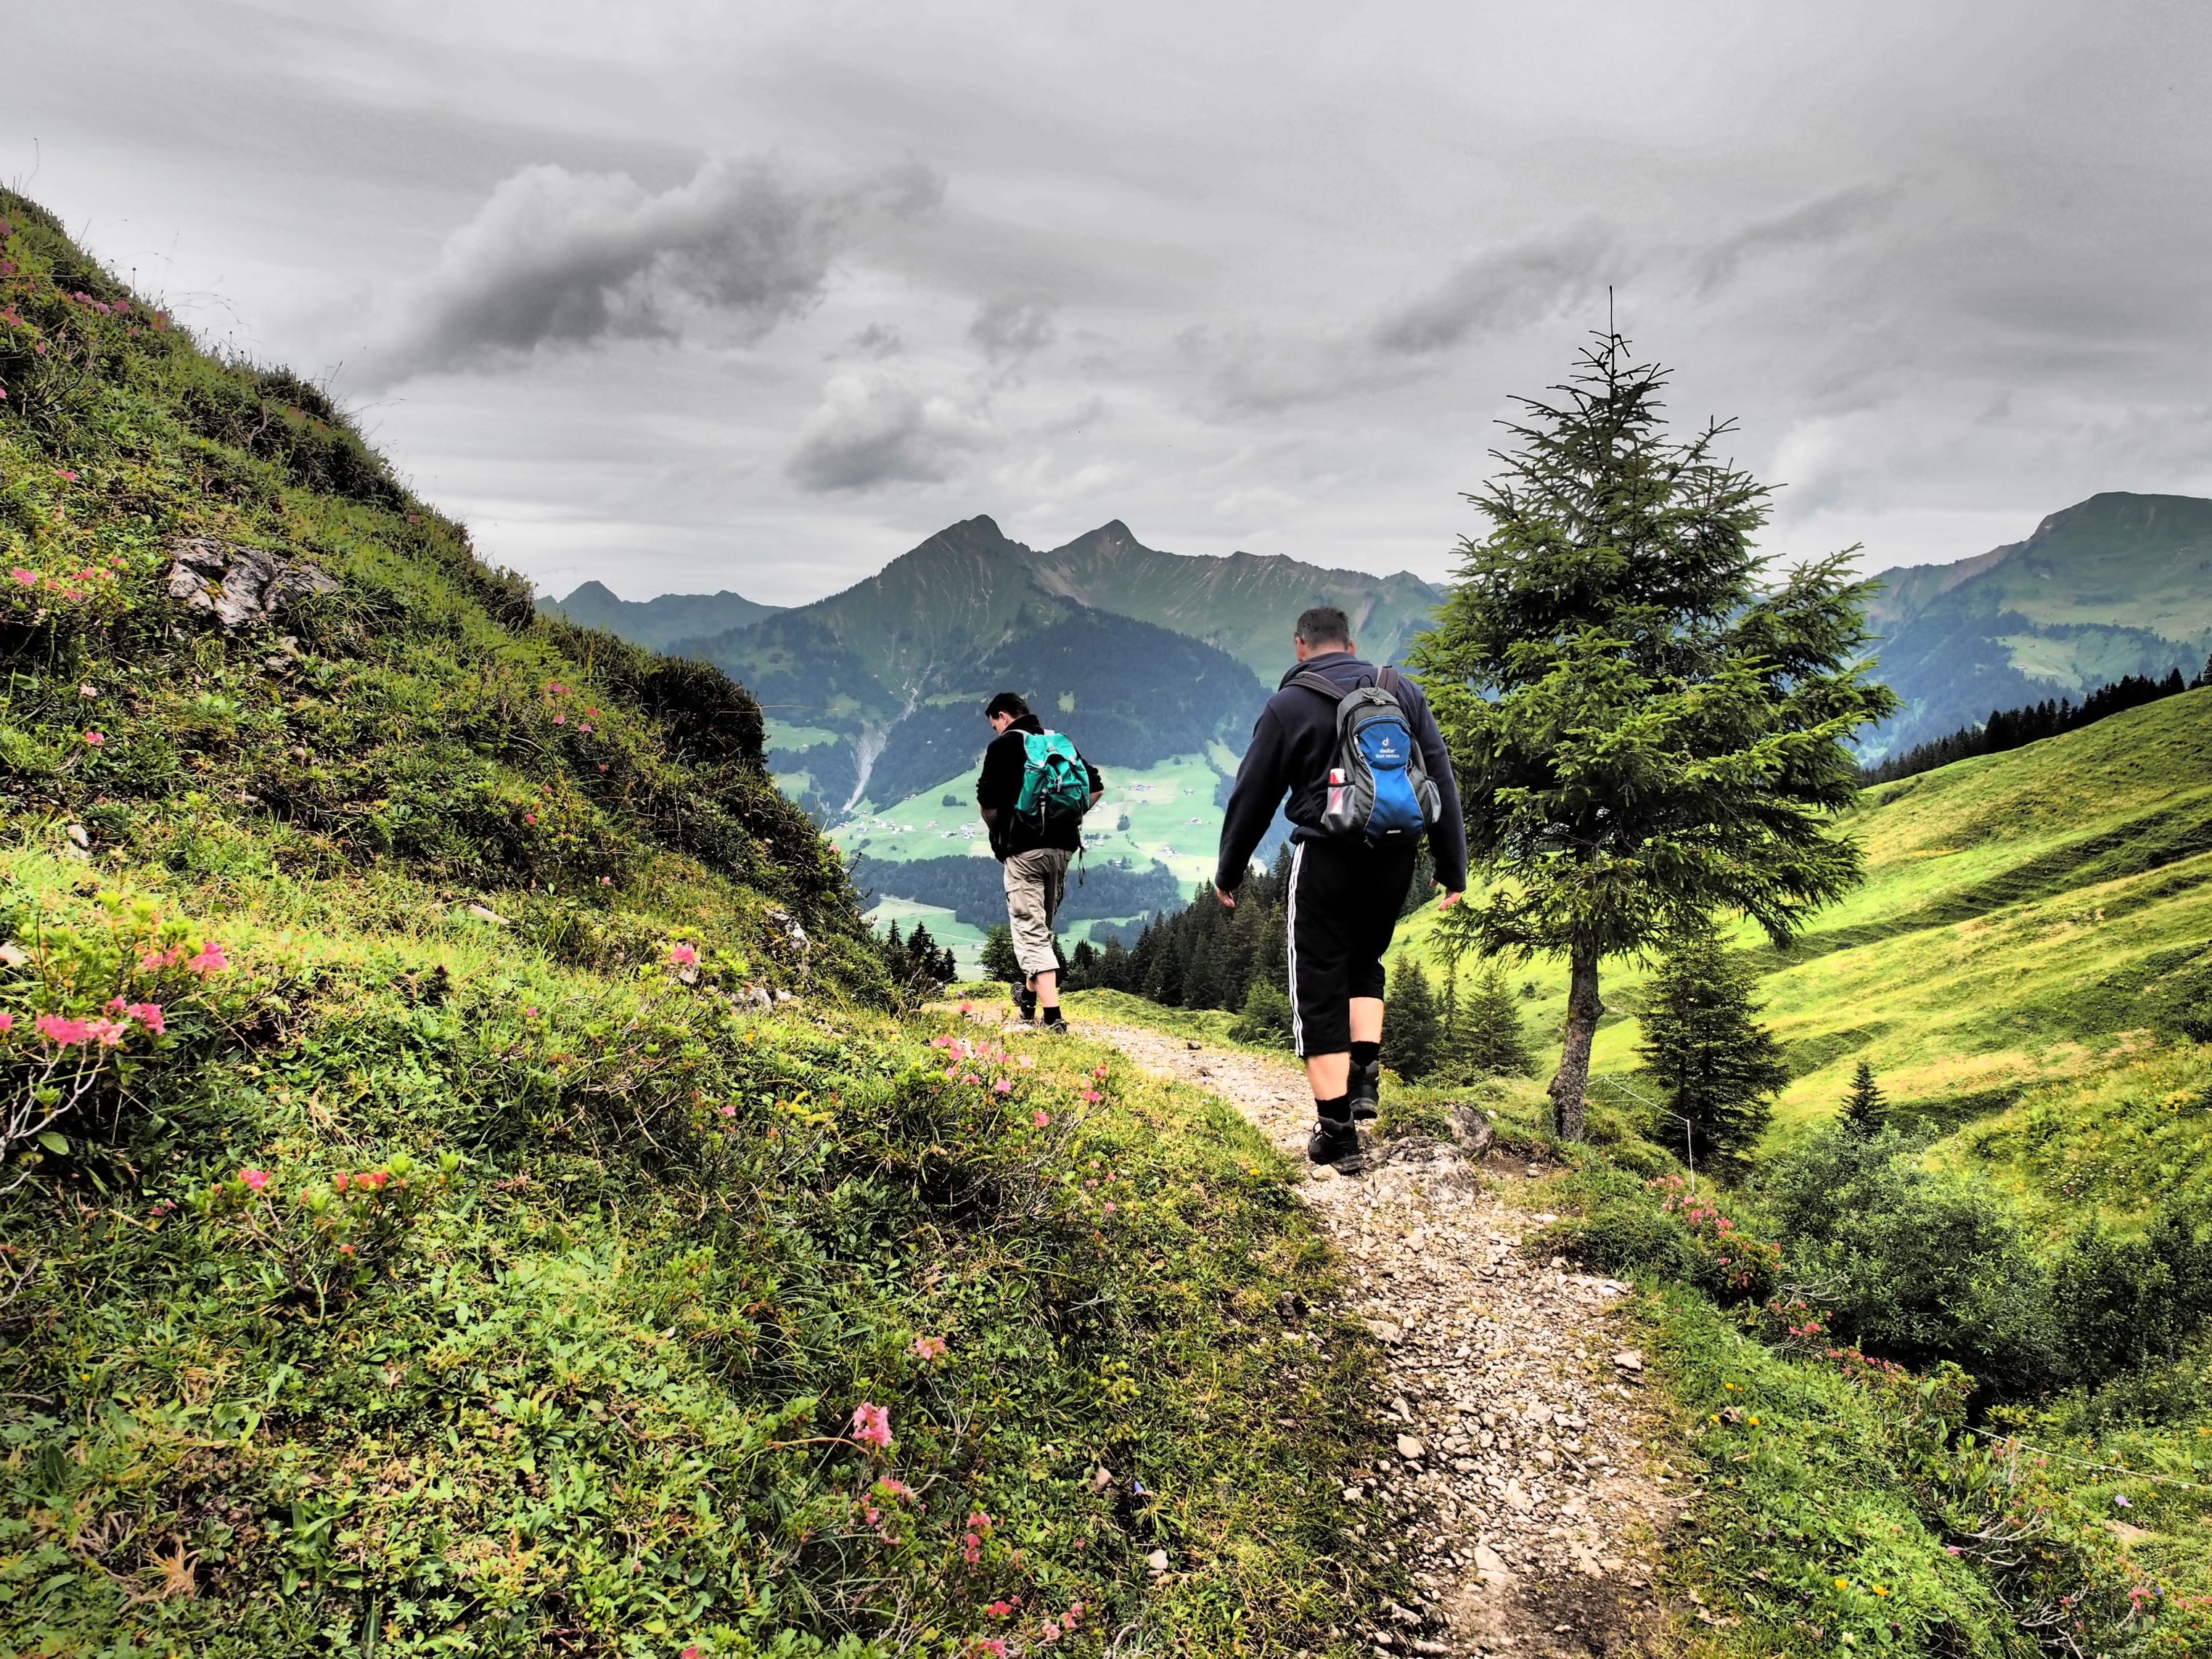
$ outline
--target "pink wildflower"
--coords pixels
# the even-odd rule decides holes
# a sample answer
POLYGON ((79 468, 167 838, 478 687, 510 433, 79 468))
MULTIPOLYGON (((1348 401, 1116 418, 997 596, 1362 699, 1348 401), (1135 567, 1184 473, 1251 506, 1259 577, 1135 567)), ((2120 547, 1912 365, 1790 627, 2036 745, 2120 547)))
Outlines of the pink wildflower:
POLYGON ((1072 1604, 1063 1616, 1062 1622, 1066 1628, 1072 1630, 1075 1627, 1085 1611, 1084 1604, 1079 1601, 1072 1604))
POLYGON ((720 1115, 726 1118, 733 1118, 737 1114, 737 1109, 733 1104, 724 1104, 720 1109, 720 1115))
POLYGON ((698 953, 694 946, 687 943, 679 943, 671 948, 670 959, 672 964, 680 967, 695 965, 698 960, 698 953))
POLYGON ((534 1018, 539 1016, 539 1009, 534 1005, 525 1006, 522 1012, 525 1018, 534 1018))
POLYGON ((851 1436, 856 1442, 881 1449, 888 1449, 892 1443, 889 1408, 864 1402, 855 1408, 852 1419, 851 1436))
POLYGON ((96 1018, 83 1022, 88 1035, 102 1047, 112 1048, 118 1046, 128 1028, 121 1023, 114 1020, 96 1018))
POLYGON ((204 943, 199 953, 185 963, 185 968, 204 976, 227 970, 230 965, 223 948, 218 942, 208 941, 204 943))
POLYGON ((1117 1206, 1115 1201, 1109 1200, 1103 1206, 1104 1212, 1110 1215, 1117 1212, 1117 1206))
POLYGON ((164 1012, 160 1005, 144 1002, 130 1004, 125 1011, 128 1016, 139 1021, 150 1035, 158 1036, 165 1034, 166 1027, 164 1012))
POLYGON ((1002 1599, 989 1604, 985 1610, 989 1616, 1002 1619, 1010 1616, 1013 1610, 1011 1605, 1002 1599))
POLYGON ((1101 1065, 1093 1072, 1093 1076, 1103 1079, 1108 1076, 1108 1069, 1106 1066, 1101 1065))
POLYGON ((1018 1063, 1022 1069, 1034 1069, 1035 1061, 1033 1057, 1026 1054, 1020 1057, 1018 1063))
POLYGON ((141 970, 155 971, 173 966, 182 957, 182 947, 175 946, 166 951, 154 950, 146 951, 138 958, 141 970))
POLYGON ((56 468, 53 474, 58 478, 67 482, 76 482, 79 475, 73 470, 56 468))
POLYGON ((997 1079, 994 1085, 994 1091, 1001 1096, 1010 1094, 1013 1087, 1011 1079, 1003 1077, 997 1079))
POLYGON ((0 1012, 0 1035, 4 1035, 12 1030, 13 1023, 13 1015, 3 1012, 0 1012))
POLYGON ((1048 1127, 1051 1121, 1048 1113, 1040 1108, 1036 1112, 1034 1117, 1035 1126, 1038 1127, 1048 1127))
POLYGON ((971 1085, 979 1084, 981 1079, 975 1074, 971 1073, 965 1075, 962 1080, 963 1084, 971 1085))
POLYGON ((27 587, 36 587, 40 579, 36 572, 17 566, 11 570, 12 579, 20 585, 27 587))
POLYGON ((552 716, 552 722, 557 725, 566 725, 566 714, 556 710, 552 716))
POLYGON ((975 1644, 977 1651, 989 1659, 1006 1659, 1008 1650, 1006 1642, 1000 1638, 977 1638, 975 1644))
POLYGON ((917 1335, 913 1341, 912 1351, 917 1357, 925 1360, 933 1360, 944 1357, 947 1351, 947 1345, 944 1337, 934 1335, 917 1335))
POLYGON ((83 734, 83 742, 90 746, 96 747, 103 746, 106 740, 104 733, 95 730, 88 730, 83 734))
POLYGON ((239 1178, 250 1190, 258 1193, 267 1187, 271 1178, 268 1171, 255 1167, 247 1167, 241 1170, 239 1178))
POLYGON ((1061 1627, 1056 1620, 1048 1619, 1042 1626, 1039 1640, 1047 1644, 1056 1643, 1061 1635, 1061 1627))
POLYGON ((535 825, 538 821, 536 813, 525 813, 525 823, 528 825, 535 825))
POLYGON ((348 1190, 350 1184, 350 1176, 344 1172, 340 1172, 332 1177, 332 1186, 337 1192, 343 1194, 348 1190))
POLYGON ((37 1031, 64 1048, 89 1041, 91 1033, 86 1022, 52 1014, 41 1014, 34 1022, 37 1031))
POLYGON ((548 684, 547 689, 550 694, 558 696, 566 694, 568 689, 558 682, 552 682, 548 684))

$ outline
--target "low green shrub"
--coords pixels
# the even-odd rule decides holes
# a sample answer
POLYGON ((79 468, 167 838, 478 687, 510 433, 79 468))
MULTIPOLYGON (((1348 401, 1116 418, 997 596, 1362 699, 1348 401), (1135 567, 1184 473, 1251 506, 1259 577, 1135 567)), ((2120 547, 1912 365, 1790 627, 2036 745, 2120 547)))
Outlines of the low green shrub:
POLYGON ((1767 1165, 1757 1188, 1763 1211, 1784 1243, 1790 1276, 1822 1311, 1834 1338, 1920 1371, 1949 1361, 1972 1373, 1991 1398, 2021 1400, 2049 1386, 2057 1376, 2050 1274, 2025 1231, 1997 1197, 1955 1176, 1933 1172, 1914 1161, 1924 1141, 1887 1127, 1870 1135, 1846 1127, 1829 1127, 1767 1165))

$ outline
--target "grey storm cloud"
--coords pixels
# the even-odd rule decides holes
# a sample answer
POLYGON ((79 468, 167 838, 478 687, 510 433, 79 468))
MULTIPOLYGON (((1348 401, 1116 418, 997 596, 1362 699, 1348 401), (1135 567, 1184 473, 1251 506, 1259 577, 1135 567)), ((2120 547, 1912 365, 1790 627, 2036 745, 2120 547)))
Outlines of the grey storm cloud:
POLYGON ((368 366, 371 378, 388 383, 418 373, 496 367, 545 347, 576 347, 614 338, 677 338, 710 317, 738 339, 754 339, 820 298, 833 262, 868 219, 926 214, 941 200, 942 180, 915 163, 844 180, 809 179, 769 161, 710 159, 687 181, 653 193, 624 173, 576 172, 553 164, 526 167, 501 182, 474 216, 448 237, 431 272, 402 295, 395 319, 368 366))
POLYGON ((1895 184, 1860 185, 1828 192, 1784 213, 1750 222, 1694 257, 1692 265, 1698 295, 1708 295, 1735 276, 1746 261, 1766 255, 1831 246, 1876 225, 1901 198, 1902 187, 1895 184))
POLYGON ((961 458, 993 442, 993 432, 980 414, 942 396, 925 396, 900 382, 876 376, 840 375, 828 382, 822 404, 805 424, 784 471, 802 489, 814 493, 858 492, 890 483, 936 483, 951 477, 961 458))
POLYGON ((969 338, 982 348, 988 358, 994 364, 1009 360, 1018 362, 1050 343, 1056 335, 1051 304, 1039 299, 1017 296, 1004 296, 989 300, 981 307, 968 330, 969 338))
POLYGON ((1395 355, 1421 356, 1452 349, 1469 338, 1521 328, 1587 302, 1601 292, 1620 254, 1612 231, 1595 221, 1585 221, 1555 235, 1520 243, 1471 258, 1453 270, 1431 291, 1385 313, 1374 325, 1370 338, 1378 349, 1395 355))

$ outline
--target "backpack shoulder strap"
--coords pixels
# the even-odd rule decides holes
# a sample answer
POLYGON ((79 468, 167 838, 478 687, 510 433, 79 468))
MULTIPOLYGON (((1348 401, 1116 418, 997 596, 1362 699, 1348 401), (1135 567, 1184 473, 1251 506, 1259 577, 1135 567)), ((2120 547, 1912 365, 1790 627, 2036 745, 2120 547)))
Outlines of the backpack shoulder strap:
POLYGON ((1378 669, 1376 684, 1377 687, 1396 698, 1404 683, 1402 676, 1394 665, 1385 665, 1378 669))
POLYGON ((1344 689, 1318 672, 1308 671, 1296 675, 1287 683, 1287 686, 1297 686, 1316 691, 1327 697, 1333 702, 1340 703, 1350 694, 1344 689))

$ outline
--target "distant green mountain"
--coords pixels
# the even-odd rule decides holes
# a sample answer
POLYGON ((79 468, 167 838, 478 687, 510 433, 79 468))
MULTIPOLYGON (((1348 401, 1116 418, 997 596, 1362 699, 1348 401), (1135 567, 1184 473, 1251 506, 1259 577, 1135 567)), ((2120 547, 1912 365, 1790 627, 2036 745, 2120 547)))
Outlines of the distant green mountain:
POLYGON ((2212 652, 2212 501, 2189 496, 2104 493, 2045 518, 2029 538, 1952 565, 1908 568, 1886 572, 1870 617, 1879 634, 1878 672, 1906 702, 1903 711, 1861 746, 1871 759, 1985 719, 1993 709, 2082 693, 2128 673, 2161 677, 2175 666, 2192 674, 2212 652))
POLYGON ((679 639, 710 635, 744 627, 778 613, 784 608, 762 604, 726 590, 712 594, 669 594, 642 601, 624 601, 598 580, 586 581, 562 599, 540 599, 537 605, 542 613, 611 633, 629 641, 654 649, 664 649, 679 639))
POLYGON ((1419 579, 1325 569, 1280 557, 1179 556, 1145 547, 1117 520, 1046 553, 1008 539, 988 516, 949 526, 865 580, 826 599, 714 636, 684 639, 674 647, 723 666, 754 690, 769 713, 777 774, 817 815, 833 819, 865 805, 886 805, 971 767, 984 736, 979 706, 992 690, 1013 686, 1073 734, 1099 763, 1142 767, 1224 744, 1229 757, 1240 751, 1261 697, 1291 659, 1289 637, 1298 612, 1318 602, 1345 608, 1364 652, 1387 659, 1399 654, 1442 596, 1419 579))

